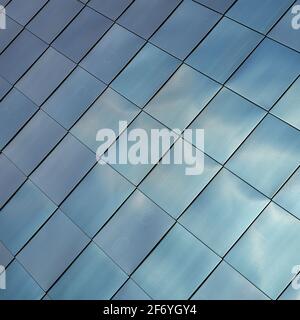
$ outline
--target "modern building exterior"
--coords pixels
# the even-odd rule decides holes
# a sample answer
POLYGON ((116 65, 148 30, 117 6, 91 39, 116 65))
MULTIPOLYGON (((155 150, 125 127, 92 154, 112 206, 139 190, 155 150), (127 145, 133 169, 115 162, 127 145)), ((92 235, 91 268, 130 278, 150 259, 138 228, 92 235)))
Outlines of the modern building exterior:
MULTIPOLYGON (((0 300, 83 299, 146 300, 154 299, 231 300, 242 299, 253 300, 300 299, 297 276, 300 268, 300 1, 285 0, 0 0, 5 12, 5 28, 0 28, 0 266, 1 274, 0 300), (160 162, 143 164, 97 163, 96 153, 100 144, 96 133, 103 128, 118 131, 119 120, 129 123, 128 130, 142 129, 149 133, 153 129, 204 130, 203 171, 198 175, 186 175, 185 164, 164 164, 160 162)), ((182 137, 177 136, 173 144, 159 153, 160 160, 174 153, 176 144, 182 137)), ((119 132, 107 151, 117 148, 125 132, 119 132)), ((188 143, 194 151, 200 149, 192 138, 188 143)))

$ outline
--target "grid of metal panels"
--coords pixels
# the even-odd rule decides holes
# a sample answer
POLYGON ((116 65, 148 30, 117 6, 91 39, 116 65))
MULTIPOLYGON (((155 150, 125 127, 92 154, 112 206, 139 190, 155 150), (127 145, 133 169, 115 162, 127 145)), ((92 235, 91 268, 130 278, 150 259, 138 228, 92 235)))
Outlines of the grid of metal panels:
POLYGON ((0 290, 0 299, 300 299, 300 291, 292 288, 293 267, 300 264, 300 108, 300 31, 292 28, 292 6, 300 4, 300 0, 166 0, 0 0, 6 11, 6 28, 0 32, 0 264, 6 267, 7 290, 0 290), (97 129, 116 128, 119 120, 127 120, 130 128, 205 129, 205 169, 201 176, 186 176, 182 166, 144 165, 98 165, 94 157, 99 143, 95 140, 97 129))

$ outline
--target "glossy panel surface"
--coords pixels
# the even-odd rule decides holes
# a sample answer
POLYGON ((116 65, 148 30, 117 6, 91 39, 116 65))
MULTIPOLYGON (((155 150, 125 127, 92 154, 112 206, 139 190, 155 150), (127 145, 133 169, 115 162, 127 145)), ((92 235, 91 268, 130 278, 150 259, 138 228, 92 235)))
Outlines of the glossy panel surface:
POLYGON ((77 67, 63 83, 45 103, 42 108, 46 112, 63 126, 67 129, 69 129, 105 89, 105 85, 81 68, 77 67))
POLYGON ((275 2, 271 0, 238 0, 227 13, 228 16, 241 23, 262 33, 267 33, 271 28, 279 19, 285 12, 293 2, 293 0, 278 0, 275 2))
POLYGON ((131 62, 114 81, 111 87, 142 108, 147 102, 173 73, 179 65, 179 61, 173 57, 150 44, 147 44, 131 62))
POLYGON ((282 209, 274 204, 270 204, 267 208, 256 221, 225 258, 230 264, 273 299, 276 299, 293 278, 292 267, 298 264, 298 259, 300 247, 300 222, 292 216, 282 209))
POLYGON ((133 279, 155 299, 187 299, 208 275, 218 263, 220 259, 211 251, 198 240, 180 226, 176 224, 159 245, 155 251, 151 254, 134 274, 133 279), (182 268, 176 268, 179 264, 182 268))
POLYGON ((126 121, 130 123, 140 111, 134 104, 127 100, 112 89, 108 88, 95 102, 72 129, 71 132, 75 136, 92 150, 96 152, 101 145, 101 141, 96 141, 96 135, 99 130, 107 128, 112 129, 117 137, 119 133, 119 121, 126 121))
POLYGON ((299 79, 294 82, 294 83, 278 102, 271 111, 271 113, 295 127, 300 130, 300 111, 299 107, 300 101, 300 97, 299 93, 300 91, 300 79, 299 79))
POLYGON ((182 3, 171 16, 150 39, 151 42, 166 51, 182 60, 186 58, 186 57, 192 50, 205 36, 220 18, 220 15, 198 4, 191 0, 187 0, 182 2, 182 3))
POLYGON ((62 211, 65 213, 92 238, 118 208, 123 203, 133 190, 133 186, 120 175, 107 165, 101 165, 97 164, 79 185, 65 201, 61 206, 62 211))
POLYGON ((105 83, 109 84, 125 66, 130 60, 137 53, 144 43, 144 40, 121 26, 115 24, 103 37, 89 53, 81 63, 80 65, 105 83))
POLYGON ((118 22, 119 23, 135 33, 141 36, 146 39, 150 37, 160 25, 176 7, 182 1, 178 0, 161 1, 159 0, 136 0, 123 14, 119 19, 118 22))
POLYGON ((147 198, 140 191, 135 191, 128 201, 121 207, 108 223, 99 233, 94 240, 99 246, 121 266, 129 275, 146 256, 172 225, 174 221, 162 210, 147 198))
POLYGON ((270 201, 261 194, 225 169, 223 169, 197 198, 191 205, 179 220, 185 227, 216 252, 223 257, 270 201))
POLYGON ((35 103, 40 106, 59 85, 68 75, 72 70, 75 66, 73 62, 50 47, 41 57, 31 68, 18 82, 16 85, 17 88, 35 103))
POLYGON ((48 197, 56 203, 59 204, 68 194, 93 165, 96 161, 93 153, 89 150, 76 139, 69 134, 68 134, 37 169, 30 177, 33 182, 46 193, 48 197))
POLYGON ((11 284, 9 286, 6 290, 0 290, 0 300, 39 300, 43 297, 44 293, 42 289, 38 285, 29 274, 21 265, 18 261, 14 261, 9 267, 6 271, 6 281, 11 284))
POLYGON ((88 239, 84 233, 64 215, 58 210, 42 229, 37 234, 22 251, 18 254, 17 258, 22 264, 38 282, 44 290, 48 290, 54 282, 59 276, 81 251, 87 243, 88 239))
POLYGON ((201 74, 186 65, 182 65, 165 85, 149 103, 145 108, 146 111, 171 129, 177 128, 181 130, 185 129, 190 123, 199 113, 220 88, 218 84, 201 74))
POLYGON ((242 145, 230 160, 226 166, 227 167, 242 178, 268 196, 273 196, 276 192, 300 164, 300 132, 282 122, 274 117, 269 115, 263 121, 242 145))
MULTIPOLYGON (((209 155, 221 163, 225 163, 228 159, 258 124, 266 113, 255 105, 232 92, 226 89, 222 89, 218 94, 200 114, 188 128, 195 129, 199 128, 204 129, 205 139, 204 151, 209 155)), ((196 146, 195 134, 193 136, 192 143, 196 146)))
POLYGON ((49 294, 52 299, 67 300, 74 299, 78 299, 82 300, 91 299, 95 300, 110 299, 116 291, 120 288, 127 278, 124 272, 105 255, 93 242, 84 251, 80 256, 50 291, 49 294))
POLYGON ((1 211, 0 218, 0 239, 7 248, 15 255, 51 215, 55 211, 56 207, 40 190, 29 181, 27 181, 18 191, 14 197, 6 205, 1 211), (24 212, 24 208, 26 208, 26 212, 24 212))
POLYGON ((299 199, 300 191, 300 169, 298 169, 295 173, 287 182, 284 186, 275 197, 274 200, 277 203, 293 214, 300 219, 300 203, 299 199))
MULTIPOLYGON (((201 174, 195 175, 186 175, 186 170, 187 166, 184 163, 179 165, 171 163, 167 165, 161 164, 155 167, 155 168, 143 182, 139 188, 156 203, 175 218, 179 216, 200 192, 209 182, 218 171, 220 167, 215 161, 204 155, 204 164, 205 162, 204 170, 201 174)), ((174 152, 173 147, 170 152, 174 152)))
POLYGON ((43 8, 34 18, 27 26, 28 30, 29 30, 47 43, 51 43, 58 35, 67 25, 79 12, 83 8, 83 4, 78 1, 72 0, 52 0, 47 2, 47 3, 43 8))
POLYGON ((71 23, 53 43, 53 47, 64 54, 72 60, 78 63, 84 56, 103 35, 108 29, 112 25, 112 21, 107 18, 88 8, 84 8, 79 14, 71 23))
POLYGON ((260 291, 247 280, 225 262, 222 262, 200 288, 195 294, 192 299, 195 300, 267 300, 268 298, 260 291))
POLYGON ((267 110, 271 108, 280 97, 288 88, 300 73, 300 56, 293 51, 271 40, 265 39, 241 67, 230 79, 228 82, 228 87, 267 110))
POLYGON ((0 180, 2 183, 0 186, 0 209, 4 204, 13 194, 20 186, 26 179, 25 175, 3 154, 0 154, 0 180))
POLYGON ((217 25, 204 40, 188 58, 186 63, 188 64, 219 82, 224 83, 258 44, 262 40, 263 36, 225 17, 217 25))
POLYGON ((42 111, 39 111, 9 144, 3 151, 26 175, 29 175, 64 136, 67 132, 59 124, 42 111))

